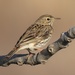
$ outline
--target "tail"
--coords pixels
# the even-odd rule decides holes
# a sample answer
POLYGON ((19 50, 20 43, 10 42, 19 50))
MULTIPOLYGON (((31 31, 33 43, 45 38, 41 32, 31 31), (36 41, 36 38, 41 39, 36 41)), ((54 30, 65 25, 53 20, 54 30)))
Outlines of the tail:
POLYGON ((14 49, 10 51, 5 57, 7 60, 11 58, 18 50, 17 49, 19 48, 12 48, 14 49))

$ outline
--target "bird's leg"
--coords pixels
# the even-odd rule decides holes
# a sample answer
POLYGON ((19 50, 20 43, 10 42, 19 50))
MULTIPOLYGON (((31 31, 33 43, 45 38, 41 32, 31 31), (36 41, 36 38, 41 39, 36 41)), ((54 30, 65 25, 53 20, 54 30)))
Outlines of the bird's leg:
POLYGON ((29 53, 29 55, 32 54, 34 55, 36 53, 32 53, 30 48, 27 49, 29 53))

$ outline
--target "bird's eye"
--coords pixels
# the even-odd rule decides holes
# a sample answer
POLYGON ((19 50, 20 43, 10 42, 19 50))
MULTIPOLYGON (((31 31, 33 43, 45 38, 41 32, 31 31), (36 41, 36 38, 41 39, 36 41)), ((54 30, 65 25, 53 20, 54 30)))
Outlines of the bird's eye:
POLYGON ((50 19, 51 18, 47 18, 48 22, 50 19))

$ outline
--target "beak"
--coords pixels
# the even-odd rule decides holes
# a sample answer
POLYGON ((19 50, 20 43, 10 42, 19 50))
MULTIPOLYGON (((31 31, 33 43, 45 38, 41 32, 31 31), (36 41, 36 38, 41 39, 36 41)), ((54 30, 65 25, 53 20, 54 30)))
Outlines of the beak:
POLYGON ((55 18, 53 19, 59 20, 62 18, 55 18))

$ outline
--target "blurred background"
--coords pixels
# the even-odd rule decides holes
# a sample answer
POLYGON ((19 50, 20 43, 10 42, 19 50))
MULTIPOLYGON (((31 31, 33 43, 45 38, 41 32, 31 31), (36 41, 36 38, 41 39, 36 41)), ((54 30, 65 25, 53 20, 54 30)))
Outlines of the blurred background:
MULTIPOLYGON (((35 22, 36 19, 40 16, 44 14, 48 14, 52 15, 56 17, 60 17, 61 19, 62 20, 56 21, 54 23, 54 33, 52 38, 50 42, 51 43, 58 39, 59 38, 61 33, 67 31, 68 29, 73 27, 74 25, 75 27, 75 0, 0 0, 0 55, 4 55, 8 53, 10 51, 11 51, 15 44, 19 38, 28 27, 35 22)), ((35 75, 39 74, 37 75, 75 75, 75 45, 74 47, 75 43, 75 41, 74 39, 72 43, 70 43, 69 47, 68 47, 65 49, 63 49, 55 54, 55 55, 52 56, 45 65, 39 65, 35 66, 25 65, 21 66, 15 65, 11 65, 7 67, 0 67, 0 74, 5 75, 35 75)), ((24 53, 24 51, 20 51, 22 52, 18 52, 20 53, 24 53)))

